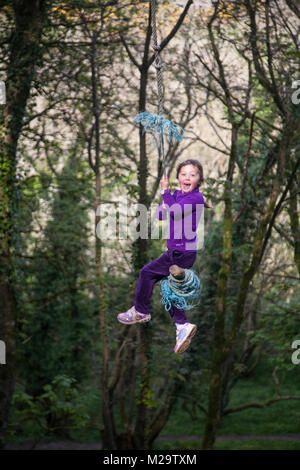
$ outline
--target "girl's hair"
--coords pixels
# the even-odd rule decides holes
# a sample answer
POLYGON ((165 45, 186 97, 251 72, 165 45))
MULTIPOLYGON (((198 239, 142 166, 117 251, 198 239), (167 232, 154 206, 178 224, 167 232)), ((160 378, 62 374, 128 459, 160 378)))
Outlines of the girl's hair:
POLYGON ((203 177, 203 170, 202 166, 199 161, 193 159, 189 159, 181 163, 177 166, 176 172, 176 176, 177 180, 178 178, 181 168, 187 165, 192 165, 196 167, 198 169, 200 177, 199 180, 197 187, 200 187, 204 180, 203 177))

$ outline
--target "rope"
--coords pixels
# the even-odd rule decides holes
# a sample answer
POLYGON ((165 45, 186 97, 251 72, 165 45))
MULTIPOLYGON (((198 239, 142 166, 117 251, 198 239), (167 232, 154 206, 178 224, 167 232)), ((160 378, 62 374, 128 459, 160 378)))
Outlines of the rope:
POLYGON ((158 92, 158 114, 161 115, 163 114, 163 102, 164 98, 163 93, 163 84, 162 69, 163 65, 160 56, 160 47, 158 44, 157 39, 156 16, 156 0, 151 0, 151 12, 152 28, 152 32, 153 40, 152 47, 155 53, 154 65, 156 69, 157 84, 158 92))
MULTIPOLYGON (((163 103, 164 99, 162 69, 163 65, 160 56, 160 47, 158 44, 157 38, 156 17, 156 0, 151 0, 151 9, 152 31, 152 36, 153 38, 152 47, 155 53, 154 65, 156 69, 156 75, 158 94, 158 115, 161 116, 163 115, 163 103)), ((162 157, 163 167, 163 173, 166 177, 166 159, 164 141, 164 132, 159 132, 160 140, 160 148, 158 148, 159 153, 162 157)))
POLYGON ((155 54, 154 65, 156 69, 156 75, 158 95, 158 115, 153 115, 146 111, 141 112, 134 120, 134 122, 141 123, 144 127, 143 132, 148 131, 152 132, 153 135, 158 148, 159 159, 162 159, 163 171, 164 176, 166 176, 166 160, 164 139, 164 135, 168 134, 170 146, 173 142, 173 138, 179 142, 183 137, 179 130, 184 131, 182 127, 168 120, 163 117, 164 95, 162 69, 163 65, 160 56, 161 47, 158 44, 157 37, 156 14, 156 0, 151 0, 150 6, 151 10, 152 36, 152 47, 155 54))
POLYGON ((178 308, 184 310, 189 310, 195 306, 199 302, 194 302, 199 296, 202 290, 202 286, 199 278, 193 270, 185 269, 185 275, 184 279, 180 280, 174 278, 171 274, 166 278, 161 281, 161 292, 162 298, 161 302, 165 305, 165 310, 168 311, 170 310, 172 305, 174 305, 178 308))

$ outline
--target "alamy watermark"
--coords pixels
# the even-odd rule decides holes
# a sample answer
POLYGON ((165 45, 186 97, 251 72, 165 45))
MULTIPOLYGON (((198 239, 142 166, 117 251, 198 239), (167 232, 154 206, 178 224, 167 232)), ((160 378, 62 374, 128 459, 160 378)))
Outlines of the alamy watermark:
POLYGON ((294 342, 293 340, 292 346, 291 344, 292 349, 296 349, 296 351, 294 351, 291 357, 291 360, 294 365, 296 365, 300 364, 300 357, 297 356, 300 356, 300 340, 295 340, 294 342))
POLYGON ((181 246, 182 240, 184 240, 186 250, 200 250, 204 244, 204 204, 184 204, 183 208, 177 203, 170 206, 165 205, 165 209, 153 203, 149 208, 142 204, 131 204, 124 198, 121 202, 115 203, 103 203, 97 207, 96 216, 100 217, 96 229, 96 236, 103 240, 121 240, 129 239, 133 242, 139 238, 156 240, 161 239, 167 240, 170 238, 175 241, 178 240, 177 246, 181 246), (158 222, 162 219, 162 223, 158 222))
POLYGON ((6 364, 6 346, 4 341, 0 340, 0 364, 6 364))
POLYGON ((6 104, 6 90, 5 83, 4 81, 0 80, 0 104, 6 104))
POLYGON ((295 88, 296 90, 292 93, 291 100, 293 104, 298 105, 300 102, 300 80, 295 80, 292 82, 292 86, 293 90, 295 88))

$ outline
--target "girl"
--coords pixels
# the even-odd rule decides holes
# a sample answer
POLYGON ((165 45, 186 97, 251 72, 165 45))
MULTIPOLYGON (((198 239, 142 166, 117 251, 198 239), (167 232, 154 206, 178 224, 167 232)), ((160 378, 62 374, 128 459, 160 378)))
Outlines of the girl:
MULTIPOLYGON (((198 190, 203 181, 203 172, 202 165, 196 160, 189 159, 178 165, 176 176, 179 182, 180 190, 176 190, 172 196, 169 190, 168 177, 162 177, 160 182, 163 201, 158 208, 158 219, 166 218, 168 211, 170 218, 169 234, 167 241, 167 251, 157 259, 147 264, 141 269, 136 289, 134 306, 127 311, 119 314, 117 319, 122 323, 128 325, 138 323, 148 322, 151 318, 150 311, 150 301, 154 284, 163 278, 169 275, 169 268, 174 264, 182 268, 191 268, 195 262, 197 250, 197 240, 196 231, 203 206, 210 207, 204 200, 203 196, 198 190)), ((184 311, 172 306, 169 312, 176 325, 176 344, 174 350, 177 354, 182 353, 189 347, 192 337, 196 334, 197 326, 188 322, 184 311)))

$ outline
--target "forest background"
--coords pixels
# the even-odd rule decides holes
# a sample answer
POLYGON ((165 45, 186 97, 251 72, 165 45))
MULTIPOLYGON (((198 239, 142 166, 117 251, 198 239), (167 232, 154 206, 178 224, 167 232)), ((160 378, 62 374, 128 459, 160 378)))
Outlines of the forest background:
MULTIPOLYGON (((213 209, 205 209, 205 240, 195 266, 203 286, 199 305, 189 313, 189 319, 198 325, 198 332, 186 353, 174 355, 175 330, 160 301, 159 288, 154 288, 151 324, 122 327, 115 316, 132 305, 138 273, 142 266, 163 252, 166 240, 101 238, 95 233, 104 203, 115 207, 126 198, 130 205, 159 203, 162 162, 153 139, 132 121, 140 111, 157 112, 157 96, 149 1, 92 1, 2 0, 0 4, 1 85, 0 130, 0 334, 2 358, 0 366, 0 447, 29 441, 32 447, 50 440, 101 441, 104 449, 153 449, 162 437, 195 434, 194 448, 218 449, 217 435, 294 435, 293 448, 299 448, 299 360, 297 350, 300 346, 299 315, 300 234, 299 221, 300 112, 299 31, 300 6, 297 0, 195 1, 158 1, 157 19, 163 66, 165 115, 185 129, 184 140, 166 148, 167 169, 173 190, 176 186, 175 165, 190 157, 199 159, 204 169, 204 183, 200 190, 213 209)), ((187 448, 183 441, 176 446, 187 448)))

